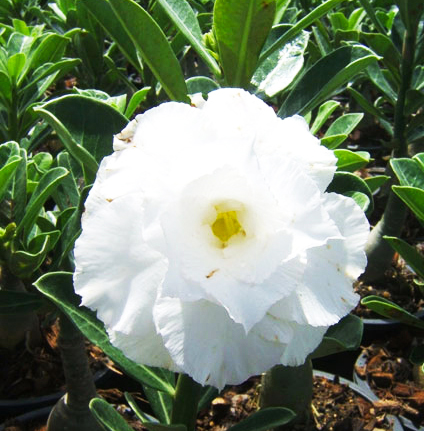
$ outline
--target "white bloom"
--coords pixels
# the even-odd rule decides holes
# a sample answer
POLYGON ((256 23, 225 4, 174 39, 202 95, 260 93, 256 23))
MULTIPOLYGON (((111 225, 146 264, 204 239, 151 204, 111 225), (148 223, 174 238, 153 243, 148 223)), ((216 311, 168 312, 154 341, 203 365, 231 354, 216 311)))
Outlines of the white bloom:
POLYGON ((85 305, 95 310, 106 326, 112 342, 134 361, 187 373, 197 381, 222 388, 227 383, 236 384, 277 364, 300 365, 319 344, 327 328, 341 319, 356 305, 358 298, 352 289, 352 283, 363 271, 367 262, 363 250, 369 229, 365 216, 352 199, 325 191, 334 174, 336 160, 332 152, 321 146, 300 116, 280 120, 271 108, 254 96, 237 89, 221 89, 210 93, 207 102, 191 106, 174 102, 166 103, 139 116, 114 140, 115 153, 102 161, 95 183, 87 200, 82 233, 76 244, 75 288, 85 305))

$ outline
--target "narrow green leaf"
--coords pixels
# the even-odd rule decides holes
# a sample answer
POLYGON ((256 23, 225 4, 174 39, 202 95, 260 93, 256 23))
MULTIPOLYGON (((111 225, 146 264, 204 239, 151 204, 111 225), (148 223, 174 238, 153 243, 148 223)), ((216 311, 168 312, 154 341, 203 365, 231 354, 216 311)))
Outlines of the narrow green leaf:
POLYGON ((363 119, 364 114, 360 113, 353 113, 349 114, 346 114, 339 117, 330 125, 327 131, 324 136, 326 137, 336 135, 344 134, 349 135, 359 123, 363 119))
MULTIPOLYGON (((128 119, 109 104, 95 98, 77 94, 75 95, 67 95, 53 100, 46 103, 41 106, 42 110, 50 112, 65 128, 75 142, 82 147, 95 159, 96 165, 106 156, 113 152, 113 135, 119 133, 128 123, 128 119)), ((75 157, 75 155, 68 149, 69 153, 75 157)), ((94 168, 94 163, 89 165, 94 168)))
POLYGON ((50 112, 40 107, 34 109, 34 111, 40 114, 47 123, 54 129, 61 139, 66 149, 81 165, 86 171, 86 183, 91 184, 94 180, 98 167, 97 161, 95 159, 92 154, 74 140, 72 136, 62 123, 50 112))
POLYGON ((187 427, 185 425, 179 424, 164 424, 148 422, 149 423, 144 423, 143 426, 149 431, 187 431, 187 427))
MULTIPOLYGON (((256 93, 265 93, 268 97, 272 97, 287 87, 294 79, 302 68, 304 61, 304 53, 308 44, 309 36, 308 32, 303 31, 279 50, 274 52, 259 65, 252 78, 252 84, 257 88, 256 93)), ((271 36, 276 29, 274 28, 271 36)))
POLYGON ((171 415, 173 400, 170 395, 145 386, 143 389, 147 397, 154 414, 158 419, 160 423, 165 424, 170 424, 171 415))
POLYGON ((125 112, 125 116, 127 119, 131 119, 130 118, 141 103, 146 99, 147 95, 151 88, 152 87, 144 87, 133 94, 126 108, 125 112))
POLYGON ((127 392, 124 393, 127 403, 128 401, 128 404, 136 415, 140 420, 142 423, 151 422, 152 422, 154 418, 146 414, 142 411, 137 403, 131 394, 127 392))
POLYGON ((195 77, 191 77, 186 80, 186 84, 188 89, 188 93, 191 95, 198 93, 207 94, 210 92, 219 88, 219 86, 216 82, 211 79, 207 77, 201 76, 197 76, 195 77))
POLYGON ((165 380, 162 376, 161 370, 137 364, 124 356, 122 352, 111 344, 105 330, 102 322, 97 319, 95 313, 85 307, 79 307, 80 297, 75 294, 73 290, 72 273, 66 272, 51 272, 40 277, 34 284, 37 288, 57 305, 77 326, 86 337, 92 342, 97 345, 116 363, 129 375, 138 381, 151 387, 167 393, 173 397, 175 391, 174 387, 165 380))
POLYGON ((7 68, 9 75, 11 79, 17 81, 20 74, 24 68, 26 60, 26 56, 24 53, 20 52, 15 54, 10 57, 9 58, 7 62, 7 68))
POLYGON ((419 188, 403 186, 392 186, 393 191, 399 196, 414 213, 421 221, 424 221, 424 190, 419 188))
POLYGON ((0 98, 5 102, 3 103, 8 103, 11 101, 12 89, 12 84, 9 75, 4 72, 4 71, 0 70, 0 98))
POLYGON ((332 52, 315 63, 302 77, 284 102, 277 114, 282 118, 296 114, 304 115, 330 96, 343 85, 358 75, 357 74, 372 63, 378 60, 377 56, 367 48, 360 45, 355 45, 351 46, 344 46, 332 52))
POLYGON ((321 145, 322 145, 329 149, 334 149, 341 145, 347 138, 349 136, 345 134, 340 134, 338 135, 334 135, 321 138, 321 145))
POLYGON ((362 109, 367 113, 377 118, 381 118, 385 119, 385 117, 382 111, 383 110, 378 109, 373 105, 359 92, 353 88, 352 87, 348 87, 347 89, 352 96, 362 109))
POLYGON ((310 129, 311 133, 315 135, 320 129, 324 124, 330 116, 340 105, 340 103, 336 101, 330 100, 325 102, 320 106, 316 117, 310 129))
POLYGON ((107 0, 84 0, 84 2, 80 2, 83 6, 87 8, 92 15, 115 42, 127 59, 135 68, 139 73, 143 72, 140 64, 134 44, 122 24, 117 18, 110 4, 107 0))
POLYGON ((114 431, 135 431, 128 424, 124 418, 116 411, 114 407, 101 398, 93 398, 90 402, 89 406, 90 410, 94 416, 101 424, 105 426, 107 430, 114 431))
POLYGON ((272 26, 276 7, 275 0, 216 0, 214 8, 214 16, 213 27, 218 45, 220 63, 224 71, 225 80, 229 86, 247 88, 258 63, 259 55, 272 26))
POLYGON ((287 32, 279 39, 262 53, 259 59, 259 64, 271 55, 271 54, 282 47, 291 40, 297 35, 304 29, 313 23, 321 17, 325 15, 339 3, 344 0, 328 0, 317 7, 311 12, 299 21, 287 32))
POLYGON ((180 65, 165 35, 159 26, 147 12, 140 6, 132 0, 109 0, 112 7, 117 17, 140 53, 143 59, 162 86, 167 95, 173 100, 185 102, 189 102, 187 95, 187 90, 182 70, 180 65))
POLYGON ((0 169, 0 202, 3 200, 4 196, 8 189, 9 185, 11 185, 15 172, 19 165, 22 159, 20 156, 14 155, 7 161, 7 164, 0 169))
POLYGON ((338 150, 334 150, 334 154, 337 158, 337 169, 342 171, 353 172, 365 166, 369 163, 370 159, 370 154, 366 152, 353 152, 349 150, 343 149, 338 150))
POLYGON ((413 247, 400 238, 394 237, 384 236, 384 238, 391 246, 394 250, 398 252, 407 263, 414 271, 416 274, 424 280, 424 257, 413 247))
POLYGON ((4 290, 0 290, 0 315, 9 314, 15 314, 24 313, 36 310, 40 308, 44 303, 42 299, 39 295, 34 294, 26 292, 19 292, 4 290))
POLYGON ((375 295, 371 295, 366 297, 361 300, 361 304, 364 305, 372 310, 385 317, 399 321, 403 323, 417 328, 424 329, 424 322, 419 319, 396 304, 384 298, 375 295))
POLYGON ((390 177, 385 175, 376 175, 378 176, 374 176, 365 178, 365 181, 372 193, 376 192, 380 187, 390 179, 390 177))
POLYGON ((31 52, 25 65, 25 69, 20 78, 20 82, 21 82, 29 70, 35 70, 39 67, 47 63, 54 63, 61 60, 64 54, 67 45, 71 40, 56 33, 52 33, 45 36, 37 47, 34 52, 31 52))
POLYGON ((190 44, 216 77, 220 77, 221 73, 219 66, 214 58, 206 49, 202 41, 202 33, 194 11, 186 0, 157 0, 177 28, 184 36, 190 44))
POLYGON ((294 412, 286 408, 280 407, 267 407, 269 408, 264 408, 252 414, 248 417, 232 427, 228 428, 228 431, 265 431, 288 423, 296 416, 294 412))
POLYGON ((24 217, 19 224, 16 231, 16 236, 23 231, 28 232, 34 224, 39 212, 47 199, 49 198, 55 188, 59 185, 61 181, 69 172, 64 167, 57 167, 51 169, 42 176, 33 193, 30 200, 27 205, 24 217))
POLYGON ((330 327, 327 331, 321 343, 311 356, 313 358, 317 358, 348 350, 356 350, 360 345, 362 339, 363 327, 362 319, 353 315, 348 315, 336 324, 330 327))

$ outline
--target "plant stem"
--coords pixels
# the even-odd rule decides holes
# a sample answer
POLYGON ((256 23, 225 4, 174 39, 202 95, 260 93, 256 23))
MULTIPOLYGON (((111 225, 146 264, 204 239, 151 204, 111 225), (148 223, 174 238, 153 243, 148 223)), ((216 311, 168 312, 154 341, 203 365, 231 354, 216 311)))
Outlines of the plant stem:
MULTIPOLYGON (((404 204, 394 193, 390 188, 388 199, 382 218, 373 229, 367 241, 366 250, 368 261, 367 269, 362 277, 363 281, 370 282, 383 278, 385 272, 389 267, 394 254, 393 250, 383 237, 385 235, 399 237, 401 234, 407 210, 404 204)), ((405 108, 406 94, 411 84, 414 62, 416 35, 416 27, 414 31, 405 30, 402 51, 401 82, 395 107, 394 124, 394 135, 392 157, 407 157, 408 153, 407 149, 406 124, 405 108)), ((387 170, 392 179, 393 184, 396 180, 395 175, 391 169, 387 170)))
POLYGON ((181 373, 178 378, 172 413, 171 418, 171 424, 182 424, 186 426, 188 431, 194 431, 195 429, 198 405, 201 389, 201 385, 194 381, 192 378, 185 374, 181 373))
MULTIPOLYGON (((269 371, 263 375, 261 384, 260 399, 260 408, 271 407, 285 407, 290 409, 297 414, 295 421, 298 422, 304 421, 308 419, 312 397, 312 386, 313 382, 312 361, 308 358, 303 366, 291 367, 280 365, 275 366, 269 371)), ((288 428, 285 426, 277 428, 277 430, 284 430, 288 428)), ((288 425, 291 427, 293 422, 288 425)))
POLYGON ((91 413, 88 406, 90 400, 96 396, 96 390, 91 372, 89 368, 87 356, 83 337, 79 331, 65 315, 61 313, 60 318, 59 349, 60 348, 67 389, 67 393, 58 402, 53 409, 49 417, 47 427, 47 431, 99 431, 104 429, 97 422, 91 413))

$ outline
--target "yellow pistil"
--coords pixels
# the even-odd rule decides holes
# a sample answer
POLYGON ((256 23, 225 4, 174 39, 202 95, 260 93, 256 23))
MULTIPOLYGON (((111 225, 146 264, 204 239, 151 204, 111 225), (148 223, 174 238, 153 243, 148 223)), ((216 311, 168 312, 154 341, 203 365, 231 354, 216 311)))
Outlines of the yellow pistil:
POLYGON ((211 226, 212 231, 215 236, 222 242, 224 247, 230 238, 240 233, 245 233, 241 225, 238 220, 237 213, 236 211, 224 211, 222 212, 218 212, 216 219, 211 226))

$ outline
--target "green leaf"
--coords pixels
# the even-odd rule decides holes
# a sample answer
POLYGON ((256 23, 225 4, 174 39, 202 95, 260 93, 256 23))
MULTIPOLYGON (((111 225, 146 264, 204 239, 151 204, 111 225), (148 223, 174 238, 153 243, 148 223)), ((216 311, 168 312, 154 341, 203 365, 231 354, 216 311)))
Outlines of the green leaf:
POLYGON ((255 412, 237 424, 231 427, 226 431, 265 431, 288 423, 296 416, 294 412, 286 408, 280 407, 267 407, 255 412))
POLYGON ((201 93, 205 95, 214 90, 218 89, 219 85, 214 81, 208 77, 200 76, 192 77, 186 80, 187 90, 188 88, 188 94, 192 95, 197 93, 201 93))
POLYGON ((413 269, 416 274, 424 280, 424 257, 413 247, 401 239, 396 237, 384 236, 384 239, 390 244, 393 249, 399 253, 409 266, 413 269))
POLYGON ((151 87, 144 87, 133 94, 131 98, 125 111, 125 117, 128 119, 132 116, 135 111, 139 106, 146 98, 149 91, 150 91, 151 87))
MULTIPOLYGON (((41 236, 42 242, 39 246, 38 250, 34 250, 33 252, 20 250, 13 252, 9 260, 9 266, 12 272, 17 276, 24 279, 30 277, 42 264, 45 260, 48 252, 51 248, 50 236, 46 234, 41 236)), ((59 233, 56 230, 55 236, 56 241, 59 233)))
POLYGON ((0 70, 0 98, 4 100, 5 102, 9 102, 11 101, 12 89, 12 84, 9 75, 4 72, 4 71, 0 70))
POLYGON ((187 96, 187 90, 182 70, 180 65, 165 35, 159 26, 147 12, 140 6, 132 0, 109 0, 112 7, 118 19, 135 45, 137 49, 155 77, 158 79, 167 95, 173 100, 185 102, 189 102, 187 96))
MULTIPOLYGON (((265 93, 268 97, 272 97, 287 87, 294 79, 302 68, 304 61, 304 52, 307 47, 309 38, 309 33, 303 30, 299 35, 279 50, 274 52, 259 65, 254 74, 251 82, 256 88, 256 93, 265 93)), ((275 27, 271 34, 275 33, 276 29, 275 27)))
POLYGON ((340 105, 340 103, 336 101, 330 100, 325 102, 320 106, 316 117, 310 129, 311 133, 315 135, 320 129, 324 124, 330 116, 340 105))
POLYGON ((355 45, 351 46, 344 46, 332 52, 315 63, 301 78, 285 100, 278 113, 282 118, 296 114, 304 115, 322 102, 327 99, 343 85, 357 76, 359 72, 377 60, 379 59, 374 53, 367 48, 360 45, 355 45))
POLYGON ((77 326, 86 337, 92 342, 97 345, 116 363, 129 375, 138 381, 151 387, 167 393, 173 397, 175 391, 174 387, 163 378, 161 370, 137 364, 124 356, 122 352, 110 343, 102 322, 96 318, 95 313, 84 307, 79 307, 80 297, 75 294, 73 290, 72 273, 66 272, 51 272, 40 277, 34 284, 37 288, 57 305, 77 326))
POLYGON ((359 92, 353 88, 352 87, 348 87, 347 89, 352 96, 359 105, 366 113, 370 114, 375 117, 385 119, 385 117, 382 111, 383 110, 378 109, 373 105, 359 92))
POLYGON ((220 63, 224 71, 224 76, 228 85, 232 87, 241 87, 247 89, 258 62, 259 55, 272 26, 276 7, 275 0, 215 0, 213 27, 218 46, 220 63))
POLYGON ((354 200, 359 207, 365 212, 369 206, 370 202, 370 201, 369 197, 365 194, 361 192, 355 191, 349 191, 344 193, 345 196, 350 197, 354 200))
POLYGON ((114 431, 135 431, 128 424, 124 418, 109 404, 104 400, 100 398, 93 398, 90 402, 89 407, 91 412, 94 416, 101 424, 105 426, 107 430, 114 431))
POLYGON ((396 79, 400 80, 399 69, 400 71, 401 58, 400 54, 389 37, 384 34, 376 33, 368 33, 362 32, 361 35, 365 40, 367 45, 378 55, 382 57, 382 61, 389 69, 393 75, 396 79))
POLYGON ((346 114, 339 117, 330 125, 325 135, 326 137, 335 135, 344 134, 349 135, 362 119, 365 114, 359 113, 353 113, 349 114, 346 114))
POLYGON ((19 165, 22 159, 19 155, 14 155, 9 158, 7 162, 0 170, 0 202, 4 200, 4 196, 13 180, 15 172, 19 165))
POLYGON ((366 297, 361 300, 361 304, 367 307, 381 315, 390 319, 393 319, 405 324, 418 328, 424 329, 424 322, 412 314, 408 312, 396 304, 384 298, 375 295, 371 295, 366 297))
POLYGON ((356 350, 360 345, 362 339, 363 327, 362 319, 353 315, 348 315, 336 324, 330 327, 327 331, 321 343, 313 353, 312 352, 311 358, 317 358, 349 350, 356 350))
POLYGON ((0 290, 0 315, 8 314, 12 314, 25 313, 30 311, 34 311, 40 308, 44 303, 42 299, 39 295, 34 294, 26 292, 19 292, 4 290, 0 290))
POLYGON ((173 403, 173 399, 170 395, 163 392, 158 391, 147 386, 144 386, 143 388, 149 402, 149 404, 160 423, 165 424, 169 424, 170 422, 173 403))
POLYGON ((421 221, 424 221, 424 190, 413 187, 401 186, 392 186, 393 191, 399 196, 421 221))
POLYGON ((314 8, 310 13, 300 20, 287 32, 279 39, 268 48, 262 53, 259 59, 259 64, 271 55, 271 54, 282 47, 291 40, 297 35, 304 29, 315 22, 321 17, 324 16, 339 3, 344 0, 329 0, 314 8))
POLYGON ((50 197, 55 188, 59 185, 61 181, 69 172, 64 167, 57 167, 49 170, 42 176, 33 193, 30 200, 27 205, 24 217, 19 224, 16 231, 16 235, 23 231, 29 232, 46 200, 50 197))
POLYGON ((347 172, 336 172, 331 183, 328 187, 326 192, 333 192, 345 195, 350 196, 355 192, 360 192, 366 195, 369 199, 369 205, 366 211, 367 213, 371 213, 373 210, 373 197, 371 192, 369 188, 363 179, 351 173, 347 172))
POLYGON ((121 22, 117 20, 116 15, 108 1, 104 0, 84 0, 84 2, 80 2, 83 7, 87 8, 92 15, 116 43, 122 52, 128 60, 140 74, 142 72, 142 68, 138 58, 134 44, 125 29, 121 22))
POLYGON ((63 124, 50 112, 40 107, 34 109, 35 112, 39 113, 42 118, 54 129, 61 139, 62 143, 70 154, 80 163, 84 170, 85 174, 85 180, 88 185, 93 183, 98 167, 97 161, 90 152, 76 142, 63 124))
MULTIPOLYGON (((127 125, 128 120, 114 108, 108 104, 100 100, 94 98, 81 95, 67 95, 56 99, 42 105, 41 109, 48 111, 60 121, 74 140, 90 154, 95 160, 97 165, 105 156, 110 155, 113 151, 113 135, 118 133, 127 125)), ((73 155, 69 148, 68 149, 69 153, 73 155)))
POLYGON ((216 77, 220 77, 221 73, 219 66, 214 58, 207 50, 203 44, 202 39, 202 33, 194 11, 186 0, 157 0, 177 28, 184 36, 199 56, 205 63, 216 77))
POLYGON ((380 187, 390 179, 390 177, 385 175, 376 175, 378 176, 374 176, 365 178, 365 181, 367 185, 372 193, 376 192, 380 187))
POLYGON ((398 179, 401 186, 405 186, 416 187, 424 190, 424 168, 417 159, 403 158, 396 158, 390 160, 390 164, 398 179))
POLYGON ((7 62, 7 68, 9 75, 11 79, 16 81, 24 68, 26 61, 26 55, 20 52, 15 54, 10 57, 9 58, 7 62))
POLYGON ((338 150, 334 150, 334 154, 337 158, 337 169, 344 171, 353 172, 365 166, 369 163, 370 159, 370 154, 366 152, 353 152, 349 150, 343 149, 338 150))
POLYGON ((127 402, 133 411, 143 424, 147 422, 152 422, 153 418, 142 411, 137 403, 131 394, 127 392, 124 393, 127 402))
POLYGON ((64 54, 67 45, 70 41, 70 39, 55 33, 53 33, 46 35, 41 42, 37 47, 34 52, 30 54, 26 63, 25 71, 20 78, 20 82, 29 70, 35 70, 39 67, 47 63, 54 63, 61 60, 64 54))

